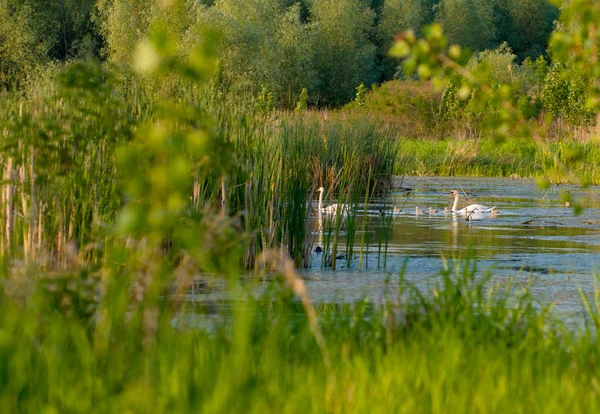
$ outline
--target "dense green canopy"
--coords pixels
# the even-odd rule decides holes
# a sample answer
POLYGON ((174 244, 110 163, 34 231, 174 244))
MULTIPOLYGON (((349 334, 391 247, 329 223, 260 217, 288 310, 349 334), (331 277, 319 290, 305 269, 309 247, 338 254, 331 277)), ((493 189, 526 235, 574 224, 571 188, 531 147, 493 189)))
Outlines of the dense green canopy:
POLYGON ((403 76, 396 61, 388 58, 387 53, 396 34, 407 29, 419 30, 423 25, 437 21, 442 25, 450 40, 477 51, 493 49, 506 42, 519 60, 529 57, 534 59, 546 52, 548 38, 559 11, 544 0, 298 0, 249 0, 242 2, 230 0, 187 0, 176 3, 176 7, 162 7, 160 1, 134 0, 7 0, 0 3, 0 85, 5 88, 17 88, 49 62, 64 61, 91 56, 126 65, 133 63, 137 42, 153 33, 159 20, 168 22, 169 29, 180 41, 179 48, 188 49, 201 39, 204 27, 216 27, 224 35, 221 62, 223 82, 230 90, 256 93, 264 87, 272 92, 278 105, 288 108, 294 107, 303 88, 308 90, 310 104, 336 106, 351 101, 359 84, 370 85, 403 76))

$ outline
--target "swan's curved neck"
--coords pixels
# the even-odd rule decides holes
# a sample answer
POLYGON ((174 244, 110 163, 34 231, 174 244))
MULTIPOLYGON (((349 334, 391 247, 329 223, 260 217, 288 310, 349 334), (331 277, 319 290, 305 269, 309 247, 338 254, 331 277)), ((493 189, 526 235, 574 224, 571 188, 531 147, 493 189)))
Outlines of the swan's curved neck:
POLYGON ((323 206, 323 191, 319 191, 318 211, 318 213, 322 212, 323 206))
POLYGON ((457 192, 456 192, 454 201, 452 209, 453 212, 457 211, 459 197, 459 193, 457 192))

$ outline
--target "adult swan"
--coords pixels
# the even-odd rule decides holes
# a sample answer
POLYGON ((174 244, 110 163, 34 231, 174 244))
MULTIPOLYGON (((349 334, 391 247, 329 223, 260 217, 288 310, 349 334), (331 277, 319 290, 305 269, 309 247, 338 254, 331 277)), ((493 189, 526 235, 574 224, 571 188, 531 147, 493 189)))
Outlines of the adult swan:
POLYGON ((449 195, 450 197, 454 196, 455 197, 451 212, 458 214, 486 213, 491 213, 497 206, 491 207, 487 207, 480 204, 472 204, 457 211, 459 197, 459 193, 457 190, 453 190, 449 195))
POLYGON ((348 215, 349 206, 346 204, 332 204, 326 207, 323 206, 323 195, 325 191, 324 187, 320 187, 316 190, 319 194, 318 209, 319 214, 322 214, 334 216, 338 214, 338 210, 340 210, 342 216, 348 215))

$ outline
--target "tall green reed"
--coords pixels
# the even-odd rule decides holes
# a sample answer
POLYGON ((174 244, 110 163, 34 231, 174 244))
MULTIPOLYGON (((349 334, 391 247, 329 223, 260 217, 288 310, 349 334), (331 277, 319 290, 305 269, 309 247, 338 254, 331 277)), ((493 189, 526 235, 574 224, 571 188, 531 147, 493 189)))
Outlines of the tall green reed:
MULTIPOLYGON (((11 115, 2 120, 6 138, 2 151, 5 160, 4 205, 14 205, 4 209, 5 243, 11 242, 10 255, 39 261, 50 266, 68 264, 67 251, 76 254, 100 246, 124 199, 121 190, 116 185, 116 177, 129 172, 114 165, 114 148, 131 141, 138 124, 157 120, 164 108, 158 101, 166 95, 157 87, 144 89, 140 75, 116 72, 110 69, 81 63, 71 66, 59 73, 58 79, 46 94, 38 92, 37 101, 23 101, 21 106, 3 106, 11 115)), ((196 87, 183 79, 171 98, 177 103, 188 103, 198 109, 183 115, 187 122, 198 122, 222 144, 207 155, 220 165, 226 154, 229 166, 221 172, 206 167, 197 173, 190 192, 193 202, 190 208, 199 211, 209 207, 235 219, 238 226, 246 235, 245 268, 252 268, 260 251, 282 246, 298 266, 307 266, 314 237, 310 216, 314 210, 310 204, 315 188, 322 185, 341 202, 355 206, 368 186, 382 192, 387 188, 395 160, 395 146, 390 139, 364 120, 320 119, 316 116, 278 113, 265 116, 254 112, 250 102, 233 102, 225 98, 207 95, 208 88, 196 87), (192 92, 183 94, 185 84, 192 92), (369 179, 364 172, 373 170, 369 179)), ((351 218, 349 227, 351 234, 354 226, 351 218)), ((341 221, 335 233, 340 231, 341 221)))
POLYGON ((18 110, 1 120, 4 137, 1 150, 4 162, 4 210, 3 224, 6 253, 50 265, 65 264, 70 242, 75 250, 83 249, 96 238, 91 234, 110 222, 119 203, 113 179, 112 154, 119 138, 126 140, 132 127, 131 117, 116 95, 108 73, 95 64, 74 64, 59 75, 57 88, 52 88, 38 101, 20 99, 18 110))
MULTIPOLYGON (((259 411, 274 407, 291 412, 322 411, 362 411, 376 407, 382 410, 421 412, 469 409, 474 404, 483 411, 521 410, 534 405, 539 411, 581 407, 594 410, 600 401, 589 388, 598 374, 592 363, 599 357, 595 335, 573 335, 532 298, 525 286, 493 282, 491 274, 479 275, 475 263, 469 258, 448 262, 430 291, 416 288, 401 277, 390 279, 399 289, 388 288, 383 303, 373 303, 366 299, 352 304, 310 304, 314 316, 308 317, 304 307, 282 283, 297 284, 292 263, 279 268, 264 294, 258 296, 240 286, 243 300, 231 295, 232 311, 220 313, 217 323, 210 316, 195 315, 191 326, 184 323, 185 310, 147 301, 138 304, 130 294, 128 272, 135 270, 111 261, 106 270, 119 277, 111 278, 92 318, 76 308, 70 312, 62 305, 66 291, 46 288, 34 281, 29 292, 15 296, 14 280, 3 265, 0 286, 0 360, 8 362, 0 365, 0 405, 3 411, 51 409, 78 411, 136 410, 228 412, 241 409, 259 411), (317 341, 313 332, 315 317, 322 337, 317 341), (324 348, 329 362, 322 358, 324 348)), ((302 287, 296 286, 292 292, 302 293, 302 287)))

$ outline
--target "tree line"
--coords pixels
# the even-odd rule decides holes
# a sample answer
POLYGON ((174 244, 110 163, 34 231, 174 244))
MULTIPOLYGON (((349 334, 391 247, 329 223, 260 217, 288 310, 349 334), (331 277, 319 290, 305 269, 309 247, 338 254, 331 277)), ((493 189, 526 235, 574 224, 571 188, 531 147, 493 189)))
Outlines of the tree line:
POLYGON ((212 27, 221 35, 218 85, 233 93, 250 93, 256 96, 260 90, 268 90, 280 108, 293 108, 305 87, 310 105, 338 106, 354 99, 357 86, 378 84, 404 75, 396 60, 387 55, 397 33, 407 29, 418 31, 425 25, 434 22, 440 23, 449 40, 477 52, 507 44, 519 61, 546 56, 547 42, 560 10, 543 0, 244 0, 183 0, 171 8, 163 5, 170 2, 141 0, 2 0, 0 4, 0 84, 3 89, 19 89, 36 78, 52 63, 94 58, 128 67, 137 59, 136 50, 140 40, 161 32, 157 26, 166 24, 168 30, 178 41, 176 47, 184 54, 207 36, 206 27, 212 27))

